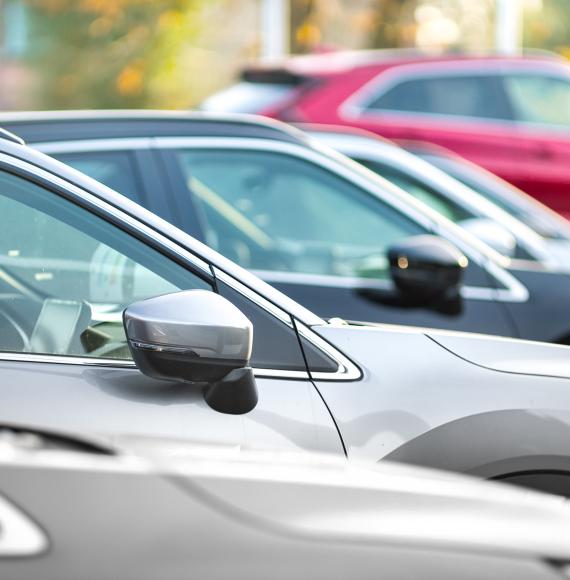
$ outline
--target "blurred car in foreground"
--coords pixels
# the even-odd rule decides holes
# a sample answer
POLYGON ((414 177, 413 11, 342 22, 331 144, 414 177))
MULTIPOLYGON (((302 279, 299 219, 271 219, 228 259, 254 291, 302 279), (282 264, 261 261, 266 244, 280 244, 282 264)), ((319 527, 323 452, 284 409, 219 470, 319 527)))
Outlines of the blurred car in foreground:
POLYGON ((567 266, 570 247, 570 222, 543 204, 507 182, 479 166, 444 148, 423 142, 409 141, 402 141, 401 146, 417 156, 422 158, 477 192, 515 217, 543 237, 550 253, 558 258, 561 264, 565 259, 567 266))
POLYGON ((0 577, 13 580, 165 580, 234 578, 252 580, 304 578, 329 580, 333 578, 370 579, 380 574, 384 580, 423 578, 431 580, 494 580, 501 577, 522 580, 561 580, 570 560, 570 507, 556 498, 433 471, 387 464, 373 468, 321 456, 240 452, 165 440, 129 441, 126 449, 119 445, 108 446, 67 435, 29 431, 0 433, 0 577))
POLYGON ((555 270, 570 271, 570 247, 564 246, 567 251, 566 256, 559 250, 556 254, 552 254, 548 245, 538 233, 474 190, 444 172, 393 143, 370 133, 350 128, 321 125, 305 125, 300 127, 321 142, 360 163, 391 182, 474 235, 501 254, 511 258, 535 261, 555 270))
POLYGON ((413 139, 431 142, 444 146, 490 170, 563 214, 570 215, 570 69, 563 60, 541 55, 518 57, 451 55, 431 57, 408 51, 364 51, 331 53, 290 58, 278 64, 256 65, 246 70, 238 84, 206 100, 204 110, 258 113, 291 122, 343 124, 369 130, 391 139, 413 139))
MULTIPOLYGON (((384 325, 352 325, 340 320, 325 321, 195 239, 102 184, 8 137, 0 139, 0 374, 0 422, 105 435, 146 435, 261 448, 304 449, 371 461, 386 459, 453 470, 570 496, 570 348, 478 335, 384 325)), ((438 237, 422 236, 420 242, 437 256, 454 256, 437 280, 455 290, 462 272, 461 255, 438 237)), ((404 287, 418 281, 401 268, 404 287)))
POLYGON ((459 227, 397 187, 328 148, 318 146, 304 134, 281 123, 257 117, 133 111, 63 112, 1 114, 0 123, 23 136, 28 143, 110 186, 174 224, 267 281, 320 316, 471 331, 565 343, 570 342, 570 276, 556 271, 537 259, 506 260, 459 227), (422 236, 436 234, 457 248, 437 249, 422 236), (462 281, 449 274, 461 262, 462 281))

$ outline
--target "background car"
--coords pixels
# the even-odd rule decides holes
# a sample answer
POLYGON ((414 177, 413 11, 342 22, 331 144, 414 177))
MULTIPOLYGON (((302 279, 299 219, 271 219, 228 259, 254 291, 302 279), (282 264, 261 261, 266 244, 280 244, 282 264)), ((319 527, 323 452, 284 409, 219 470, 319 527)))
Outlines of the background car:
POLYGON ((368 52, 364 51, 293 57, 279 64, 257 65, 246 70, 238 84, 206 100, 202 106, 206 110, 246 112, 262 114, 290 122, 345 124, 369 130, 391 139, 411 139, 428 141, 446 147, 493 172, 565 215, 570 215, 570 71, 565 61, 541 55, 518 57, 452 55, 432 57, 405 51, 368 52))
POLYGON ((568 263, 567 257, 570 245, 570 222, 546 206, 517 188, 481 167, 444 148, 423 142, 411 141, 404 141, 400 143, 404 148, 427 161, 479 193, 509 213, 541 235, 548 246, 548 251, 553 255, 557 256, 561 263, 568 263))
MULTIPOLYGON (((452 470, 570 496, 570 455, 567 444, 570 427, 570 350, 566 347, 431 329, 383 325, 352 325, 337 319, 327 322, 210 248, 116 192, 61 163, 5 137, 0 140, 0 372, 0 421, 13 425, 34 425, 39 429, 60 429, 109 437, 129 435, 167 437, 232 446, 316 451, 374 462, 385 459, 452 470)), ((396 274, 404 291, 441 292, 451 307, 457 300, 463 256, 448 241, 425 235, 401 245, 395 255, 396 274), (418 246, 440 260, 423 268, 417 265, 418 246)))
POLYGON ((130 440, 127 445, 103 445, 99 440, 28 429, 14 432, 3 429, 0 440, 0 576, 14 580, 116 580, 172 580, 199 578, 289 579, 293 577, 370 579, 371 570, 381 569, 386 580, 418 577, 441 580, 491 580, 498 577, 541 580, 562 578, 570 560, 570 549, 566 540, 570 526, 570 508, 553 498, 434 471, 386 464, 374 468, 314 455, 242 452, 169 440, 130 440))
POLYGON ((538 233, 474 190, 431 164, 404 150, 394 143, 367 132, 350 128, 320 125, 304 125, 300 127, 317 140, 360 163, 394 184, 462 227, 505 256, 517 259, 534 261, 561 271, 570 271, 570 248, 563 246, 569 252, 565 254, 560 247, 557 252, 551 253, 550 248, 538 233))
POLYGON ((19 133, 31 144, 116 189, 248 269, 321 316, 472 331, 566 343, 570 341, 570 277, 534 260, 506 260, 475 238, 400 189, 331 150, 314 144, 305 134, 279 122, 248 116, 192 114, 168 112, 70 112, 3 114, 0 123, 19 133), (389 259, 390 250, 413 237, 436 234, 454 244, 468 260, 459 296, 441 289, 429 273, 434 266, 433 252, 420 250, 425 244, 412 240, 417 252, 413 269, 422 281, 422 288, 402 289, 402 269, 389 259))

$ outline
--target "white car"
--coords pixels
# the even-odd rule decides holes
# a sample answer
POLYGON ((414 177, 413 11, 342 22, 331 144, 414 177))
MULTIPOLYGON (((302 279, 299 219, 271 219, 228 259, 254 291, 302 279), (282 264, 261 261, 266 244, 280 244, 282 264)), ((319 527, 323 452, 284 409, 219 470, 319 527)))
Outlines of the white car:
POLYGON ((0 443, 0 578, 14 580, 136 580, 215 579, 280 580, 302 579, 465 580, 554 580, 567 577, 570 554, 570 506, 558 498, 435 471, 386 463, 376 467, 356 465, 337 458, 306 454, 242 452, 237 448, 198 446, 173 440, 128 439, 113 447, 89 439, 23 430, 2 432, 0 443))

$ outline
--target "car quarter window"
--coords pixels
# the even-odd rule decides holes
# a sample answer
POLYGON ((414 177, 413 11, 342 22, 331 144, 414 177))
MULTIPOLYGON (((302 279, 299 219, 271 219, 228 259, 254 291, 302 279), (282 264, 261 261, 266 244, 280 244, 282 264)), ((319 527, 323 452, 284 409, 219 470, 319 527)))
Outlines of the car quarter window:
MULTIPOLYGON (((0 351, 121 359, 131 359, 122 324, 122 312, 132 302, 171 292, 190 289, 214 290, 212 284, 200 275, 181 265, 107 221, 49 190, 11 174, 0 171, 0 214, 4 220, 0 238, 0 351)), ((236 292, 228 290, 225 296, 251 319, 254 326, 254 339, 251 363, 253 367, 291 370, 306 370, 297 335, 279 320, 236 292)))
POLYGON ((137 203, 141 203, 140 194, 141 189, 137 181, 135 168, 131 153, 124 151, 87 151, 89 152, 55 154, 54 157, 131 199, 137 203))
POLYGON ((208 243, 223 254, 250 269, 326 275, 388 277, 386 250, 394 242, 416 234, 427 233, 420 226, 374 196, 323 168, 292 155, 254 150, 193 150, 177 151, 177 156, 184 171, 188 189, 194 195, 208 243))
POLYGON ((401 80, 368 103, 365 108, 371 110, 382 110, 494 119, 512 119, 512 114, 498 77, 494 75, 467 75, 449 76, 433 76, 401 80))
POLYGON ((516 120, 528 123, 535 123, 570 126, 570 79, 526 74, 506 75, 504 79, 507 94, 512 103, 516 120))

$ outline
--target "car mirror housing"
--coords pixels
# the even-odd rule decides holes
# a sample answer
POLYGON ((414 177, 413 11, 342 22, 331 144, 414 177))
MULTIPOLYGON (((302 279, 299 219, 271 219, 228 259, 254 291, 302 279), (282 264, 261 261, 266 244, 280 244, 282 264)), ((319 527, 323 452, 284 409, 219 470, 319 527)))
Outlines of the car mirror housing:
POLYGON ((388 251, 388 256, 392 278, 399 292, 405 297, 416 303, 427 303, 444 299, 452 300, 458 298, 464 271, 468 264, 467 258, 449 241, 433 235, 422 235, 408 238, 390 247, 388 251))
POLYGON ((159 296, 131 304, 123 313, 123 322, 130 350, 134 361, 141 372, 154 379, 197 383, 206 383, 204 394, 207 403, 217 411, 233 414, 243 414, 253 409, 257 402, 257 392, 253 372, 249 365, 252 350, 253 328, 248 318, 225 298, 213 292, 204 290, 189 290, 159 296))

